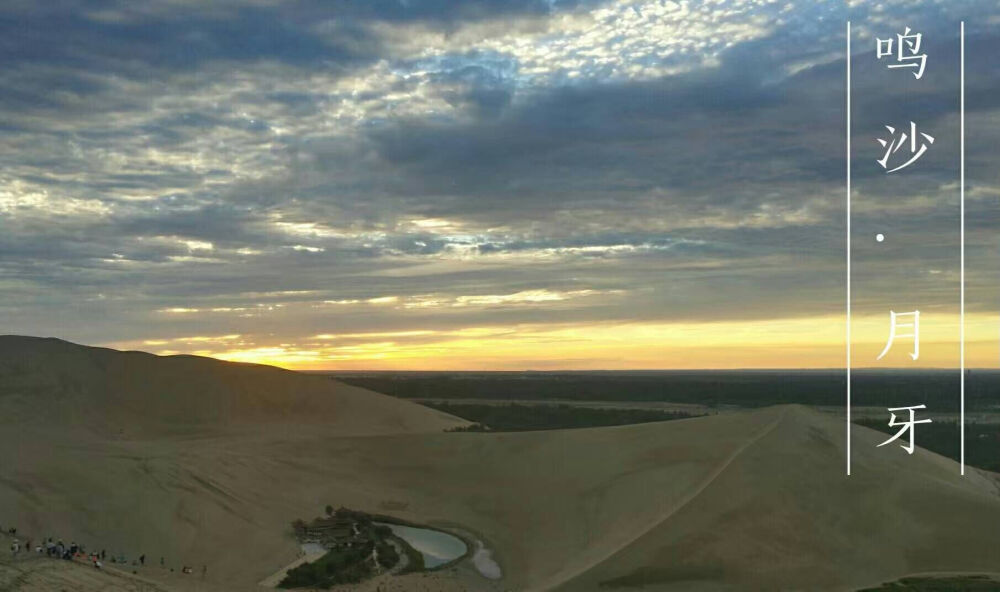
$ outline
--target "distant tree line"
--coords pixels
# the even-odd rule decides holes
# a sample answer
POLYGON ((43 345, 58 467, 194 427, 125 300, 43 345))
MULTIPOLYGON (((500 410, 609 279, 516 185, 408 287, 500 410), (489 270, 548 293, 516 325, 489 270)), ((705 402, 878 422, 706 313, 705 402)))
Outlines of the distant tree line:
MULTIPOLYGON (((839 370, 803 371, 785 370, 781 371, 697 371, 561 373, 389 373, 335 376, 340 380, 379 392, 407 399, 484 399, 519 401, 530 400, 675 402, 722 406, 757 407, 789 403, 831 406, 843 406, 846 383, 844 372, 839 370)), ((854 404, 884 407, 925 404, 935 412, 957 411, 959 398, 959 376, 957 370, 907 371, 856 370, 853 375, 852 392, 854 404)), ((966 383, 967 409, 971 411, 1000 410, 1000 371, 968 371, 966 383)))
POLYGON ((591 408, 567 405, 476 404, 439 403, 423 403, 428 406, 476 423, 469 427, 457 428, 452 431, 525 431, 580 428, 646 423, 688 418, 695 416, 687 413, 637 409, 613 409, 591 408))
POLYGON ((861 589, 857 592, 996 592, 1000 592, 1000 581, 989 575, 970 574, 951 576, 947 575, 918 577, 906 577, 894 582, 888 582, 877 587, 861 589))

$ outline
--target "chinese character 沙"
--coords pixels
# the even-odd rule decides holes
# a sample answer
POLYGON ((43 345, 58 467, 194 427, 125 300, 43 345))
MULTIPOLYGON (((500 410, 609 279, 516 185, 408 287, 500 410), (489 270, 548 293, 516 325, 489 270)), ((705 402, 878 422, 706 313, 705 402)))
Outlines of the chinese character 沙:
POLYGON ((890 134, 888 139, 876 138, 881 146, 886 149, 885 154, 877 162, 890 173, 900 170, 910 165, 923 155, 930 145, 934 143, 934 137, 926 133, 920 132, 919 136, 923 138, 918 147, 918 134, 915 123, 911 121, 909 133, 901 130, 897 137, 895 127, 885 125, 890 134), (888 162, 891 156, 897 152, 906 144, 908 139, 908 151, 912 155, 909 160, 891 169, 888 168, 888 162))

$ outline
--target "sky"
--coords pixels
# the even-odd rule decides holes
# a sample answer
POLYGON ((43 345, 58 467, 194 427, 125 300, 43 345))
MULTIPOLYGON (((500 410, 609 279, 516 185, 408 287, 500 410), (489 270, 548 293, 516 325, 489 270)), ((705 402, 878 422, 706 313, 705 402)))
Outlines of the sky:
POLYGON ((385 0, 53 1, 7 0, 0 10, 0 333, 54 336, 82 343, 166 354, 189 353, 303 369, 427 369, 830 368, 845 365, 845 25, 852 21, 853 347, 855 366, 957 366, 959 314, 959 22, 966 21, 966 328, 968 365, 994 367, 1000 362, 1000 179, 996 148, 1000 143, 1000 11, 993 2, 840 2, 561 0, 385 0), (886 125, 908 129, 910 121, 936 141, 912 167, 888 175, 878 164, 886 125), (927 63, 921 79, 876 57, 876 40, 902 34, 905 26, 920 34, 927 63), (911 340, 901 339, 881 361, 892 312, 921 311, 919 359, 910 359, 911 340))

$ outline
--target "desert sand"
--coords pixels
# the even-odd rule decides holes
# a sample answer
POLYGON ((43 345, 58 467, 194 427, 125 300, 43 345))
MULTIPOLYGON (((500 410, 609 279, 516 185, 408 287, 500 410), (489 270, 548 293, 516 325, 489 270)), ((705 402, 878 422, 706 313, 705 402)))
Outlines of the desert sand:
MULTIPOLYGON (((797 405, 677 421, 607 428, 521 433, 445 433, 463 421, 419 406, 315 376, 191 357, 163 357, 82 347, 58 341, 4 336, 0 348, 0 525, 16 524, 23 536, 57 536, 132 558, 144 552, 148 563, 137 575, 167 590, 265 590, 256 584, 296 558, 298 549, 288 526, 292 519, 316 516, 326 504, 383 513, 474 534, 492 550, 504 573, 499 583, 480 578, 468 565, 434 574, 384 578, 385 590, 595 590, 615 586, 662 590, 851 590, 917 572, 996 572, 1000 566, 1000 497, 994 476, 971 469, 961 479, 955 462, 921 449, 911 456, 896 447, 875 448, 885 436, 857 426, 854 431, 854 475, 844 476, 844 426, 842 420, 797 405), (161 555, 169 567, 207 565, 206 579, 158 568, 161 555)), ((5 590, 59 590, 58 585, 16 583, 5 590)), ((67 567, 54 567, 64 578, 73 576, 67 567)))

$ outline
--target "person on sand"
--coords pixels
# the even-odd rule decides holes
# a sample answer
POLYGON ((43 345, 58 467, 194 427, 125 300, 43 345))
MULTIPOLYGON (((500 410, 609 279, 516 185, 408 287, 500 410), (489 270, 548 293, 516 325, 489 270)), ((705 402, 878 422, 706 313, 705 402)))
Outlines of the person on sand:
POLYGON ((145 555, 143 553, 141 556, 140 554, 139 561, 140 565, 144 566, 145 559, 145 555))

